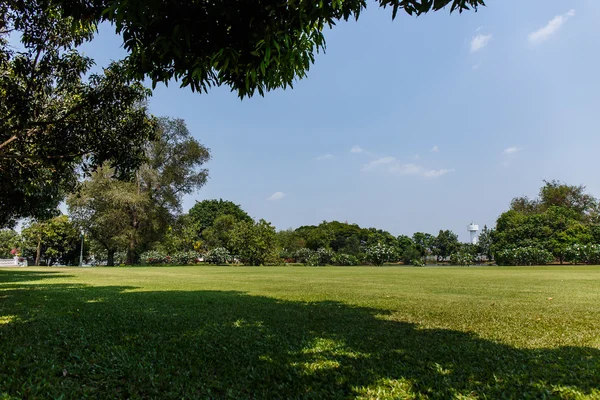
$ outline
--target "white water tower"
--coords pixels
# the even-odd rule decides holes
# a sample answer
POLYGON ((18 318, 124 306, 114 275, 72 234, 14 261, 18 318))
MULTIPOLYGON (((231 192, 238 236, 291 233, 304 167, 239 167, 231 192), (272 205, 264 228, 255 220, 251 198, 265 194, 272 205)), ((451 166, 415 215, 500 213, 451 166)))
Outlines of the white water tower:
POLYGON ((477 244, 478 242, 478 236, 479 226, 476 224, 472 223, 468 225, 467 228, 470 234, 470 242, 473 244, 477 244))

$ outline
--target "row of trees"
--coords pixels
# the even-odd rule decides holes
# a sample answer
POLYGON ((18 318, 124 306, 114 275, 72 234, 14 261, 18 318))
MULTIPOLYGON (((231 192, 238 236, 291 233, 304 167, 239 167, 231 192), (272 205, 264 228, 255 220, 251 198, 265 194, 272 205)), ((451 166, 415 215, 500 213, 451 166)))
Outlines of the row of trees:
POLYGON ((419 232, 409 236, 401 235, 396 237, 386 231, 335 221, 279 231, 265 220, 254 221, 240 206, 225 200, 205 200, 197 203, 185 214, 181 213, 180 196, 203 185, 207 172, 196 168, 208 158, 208 151, 190 137, 182 121, 160 119, 160 138, 147 147, 147 160, 131 182, 116 180, 109 165, 96 170, 67 201, 70 217, 60 216, 27 224, 20 235, 10 230, 0 231, 2 257, 10 256, 17 249, 37 263, 76 263, 79 252, 79 233, 82 229, 87 235, 85 254, 109 265, 120 263, 179 263, 196 262, 202 255, 208 263, 241 262, 249 265, 299 263, 310 265, 355 265, 365 263, 380 265, 387 262, 400 262, 417 265, 432 261, 463 265, 494 260, 499 264, 543 264, 554 261, 593 262, 599 257, 600 230, 599 203, 580 186, 569 186, 556 181, 545 182, 537 199, 515 198, 509 210, 501 214, 494 229, 483 228, 477 245, 460 243, 456 234, 449 230, 440 230, 437 235, 419 232))

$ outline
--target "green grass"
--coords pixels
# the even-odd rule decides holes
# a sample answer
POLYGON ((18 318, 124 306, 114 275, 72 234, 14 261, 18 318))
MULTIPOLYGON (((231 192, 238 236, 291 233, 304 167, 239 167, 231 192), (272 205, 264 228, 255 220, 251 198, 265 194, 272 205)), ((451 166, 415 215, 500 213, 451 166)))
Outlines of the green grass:
POLYGON ((51 268, 0 269, 0 398, 7 398, 272 398, 382 398, 600 398, 600 267, 568 267, 461 268, 347 267, 257 267, 51 268))

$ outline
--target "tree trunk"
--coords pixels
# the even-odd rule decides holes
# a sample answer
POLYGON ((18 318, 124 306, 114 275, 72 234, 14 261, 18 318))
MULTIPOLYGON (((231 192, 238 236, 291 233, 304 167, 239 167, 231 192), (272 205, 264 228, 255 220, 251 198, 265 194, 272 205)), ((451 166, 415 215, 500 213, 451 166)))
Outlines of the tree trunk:
POLYGON ((126 261, 127 266, 128 265, 133 265, 135 260, 134 259, 135 250, 136 246, 136 236, 135 232, 131 235, 127 252, 126 261))
POLYGON ((113 249, 107 249, 107 266, 114 266, 114 260, 115 250, 113 249))
POLYGON ((39 266, 40 262, 41 252, 41 236, 42 235, 38 236, 38 240, 36 252, 35 266, 39 266))

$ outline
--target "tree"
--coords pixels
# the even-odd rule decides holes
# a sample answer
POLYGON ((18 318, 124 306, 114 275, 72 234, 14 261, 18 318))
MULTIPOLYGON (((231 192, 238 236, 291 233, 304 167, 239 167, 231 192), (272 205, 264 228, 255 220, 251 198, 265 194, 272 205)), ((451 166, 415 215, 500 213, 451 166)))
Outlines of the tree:
MULTIPOLYGON (((134 232, 134 228, 131 224, 131 213, 141 210, 147 210, 150 204, 148 197, 138 192, 137 187, 134 182, 125 182, 114 179, 114 169, 106 164, 95 172, 91 174, 90 178, 82 183, 80 190, 68 197, 67 202, 69 213, 75 224, 86 231, 93 240, 97 241, 106 251, 108 266, 114 265, 114 254, 120 249, 122 250, 126 248, 134 232)), ((146 213, 140 212, 138 221, 145 224, 147 217, 146 213)))
POLYGON ((493 229, 491 230, 485 225, 478 237, 478 244, 477 242, 478 249, 478 253, 483 256, 485 256, 488 261, 493 259, 492 251, 493 237, 493 229))
POLYGON ((275 228, 265 220, 262 219, 257 222, 249 222, 243 221, 236 224, 232 232, 230 241, 236 255, 245 263, 253 266, 265 264, 263 263, 276 252, 276 235, 275 228))
POLYGON ((427 256, 427 255, 432 253, 433 245, 435 237, 427 233, 417 232, 413 234, 412 239, 414 243, 416 249, 424 260, 427 256))
POLYGON ((437 257, 437 261, 440 262, 459 250, 460 244, 458 240, 458 236, 449 230, 440 230, 437 236, 433 240, 433 252, 437 257))
POLYGON ((142 84, 128 79, 123 63, 113 63, 100 74, 92 74, 86 77, 94 61, 78 53, 76 47, 93 36, 95 26, 87 22, 64 18, 59 10, 40 0, 2 2, 0 6, 0 121, 0 178, 4 184, 0 197, 0 226, 13 225, 18 218, 32 217, 45 219, 56 214, 57 206, 67 193, 76 188, 79 173, 88 173, 108 160, 113 165, 119 178, 127 178, 140 165, 143 155, 143 145, 152 135, 154 122, 143 105, 150 93, 142 84), (9 31, 21 37, 21 48, 18 52, 8 45, 7 35, 9 31))
POLYGON ((220 247, 231 251, 230 242, 232 232, 236 224, 236 220, 234 216, 230 214, 225 214, 217 217, 214 221, 211 227, 204 230, 202 234, 206 247, 210 249, 220 247))
POLYGON ((40 265, 40 261, 44 260, 46 265, 52 265, 57 262, 68 264, 72 263, 75 264, 78 256, 77 251, 80 245, 80 236, 78 231, 65 214, 45 221, 33 222, 28 225, 22 232, 25 250, 30 255, 35 253, 35 266, 40 265))
POLYGON ((286 230, 278 231, 276 234, 277 245, 281 250, 282 257, 286 259, 293 259, 297 251, 305 247, 306 242, 297 232, 292 229, 288 229, 286 230))
POLYGON ((13 250, 17 249, 18 250, 21 246, 21 237, 18 232, 11 229, 0 229, 0 258, 10 258, 14 257, 13 250))
POLYGON ((98 170, 90 179, 83 183, 81 192, 70 197, 69 204, 77 222, 91 232, 95 239, 103 242, 110 256, 123 242, 127 250, 127 264, 135 263, 137 255, 163 239, 176 219, 176 214, 181 208, 181 197, 199 188, 206 182, 208 170, 200 168, 210 157, 209 151, 191 136, 183 121, 162 118, 158 120, 156 139, 145 146, 146 161, 135 174, 135 178, 129 182, 120 182, 114 178, 114 169, 107 166, 98 170))
MULTIPOLYGON (((80 20, 97 22, 109 21, 124 38, 123 47, 129 52, 128 63, 132 74, 138 78, 150 78, 154 84, 175 79, 197 91, 205 91, 213 85, 228 85, 242 97, 278 88, 291 86, 296 79, 304 77, 314 60, 314 53, 325 49, 324 31, 340 20, 357 19, 368 4, 363 0, 350 0, 323 2, 315 1, 265 0, 260 3, 239 0, 168 2, 160 0, 134 0, 125 2, 118 0, 52 0, 64 13, 80 20)), ((392 19, 400 10, 414 16, 449 6, 451 11, 461 11, 484 5, 484 0, 437 0, 433 1, 397 0, 378 0, 379 6, 392 8, 392 19)))
POLYGON ((189 217, 195 226, 198 236, 200 236, 205 229, 211 227, 217 218, 222 215, 232 215, 236 221, 245 222, 252 222, 252 218, 238 205, 230 201, 212 199, 214 200, 204 200, 196 203, 188 212, 189 217))

